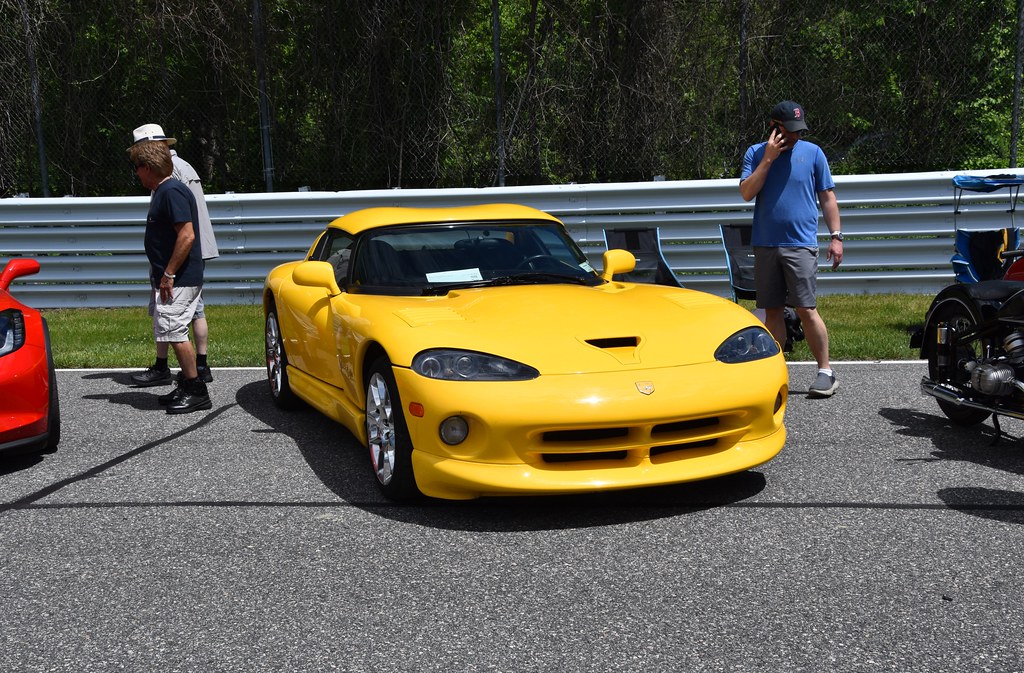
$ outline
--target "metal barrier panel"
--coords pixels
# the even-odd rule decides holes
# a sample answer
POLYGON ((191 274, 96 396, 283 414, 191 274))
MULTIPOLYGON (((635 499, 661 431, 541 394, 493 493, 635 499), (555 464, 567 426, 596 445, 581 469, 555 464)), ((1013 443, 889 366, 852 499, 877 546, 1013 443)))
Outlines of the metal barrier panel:
MULTIPOLYGON (((559 217, 596 267, 600 268, 605 228, 659 226, 665 258, 685 286, 730 297, 726 259, 719 237, 719 224, 751 221, 752 205, 740 199, 737 179, 716 180, 511 187, 476 189, 390 190, 206 195, 221 255, 207 264, 204 296, 209 304, 258 304, 264 277, 275 265, 304 256, 316 234, 332 219, 361 208, 384 206, 432 207, 515 202, 535 207, 559 217)), ((953 176, 1015 172, 1006 169, 834 177, 846 243, 843 265, 834 273, 821 256, 819 293, 932 293, 954 281, 950 261, 955 228, 994 229, 1013 224, 1009 192, 964 193, 954 222, 953 176)), ((33 256, 41 262, 41 273, 16 281, 19 298, 39 308, 140 306, 147 302, 147 264, 142 245, 149 197, 75 198, 0 198, 0 266, 13 256, 33 256)), ((822 225, 822 247, 828 246, 822 225)))

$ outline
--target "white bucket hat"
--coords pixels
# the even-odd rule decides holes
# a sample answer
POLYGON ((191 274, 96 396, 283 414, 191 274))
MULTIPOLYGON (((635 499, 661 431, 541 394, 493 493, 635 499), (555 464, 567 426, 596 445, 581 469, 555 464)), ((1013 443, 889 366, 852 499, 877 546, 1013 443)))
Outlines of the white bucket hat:
POLYGON ((166 141, 167 145, 173 145, 177 140, 173 137, 169 137, 165 135, 162 127, 156 124, 145 124, 133 130, 134 144, 144 141, 152 141, 161 140, 166 141))

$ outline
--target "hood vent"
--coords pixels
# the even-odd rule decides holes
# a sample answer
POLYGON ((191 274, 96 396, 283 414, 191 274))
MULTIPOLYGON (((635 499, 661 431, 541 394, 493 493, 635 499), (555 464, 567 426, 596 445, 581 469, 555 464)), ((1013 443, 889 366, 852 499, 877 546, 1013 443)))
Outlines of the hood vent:
POLYGON ((638 354, 641 339, 637 336, 626 336, 622 337, 611 337, 586 339, 585 344, 598 349, 602 352, 610 356, 623 365, 634 365, 639 363, 638 354))
POLYGON ((589 339, 585 342, 595 347, 603 349, 628 348, 636 348, 639 344, 639 337, 613 337, 611 338, 605 338, 589 339))

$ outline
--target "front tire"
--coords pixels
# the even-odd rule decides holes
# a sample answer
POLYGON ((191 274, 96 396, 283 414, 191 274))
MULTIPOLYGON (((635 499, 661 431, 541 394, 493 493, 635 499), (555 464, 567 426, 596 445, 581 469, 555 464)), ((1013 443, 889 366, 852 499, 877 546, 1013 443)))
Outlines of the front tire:
MULTIPOLYGON (((981 339, 958 345, 953 358, 954 364, 940 368, 938 362, 938 351, 941 346, 933 342, 928 352, 928 369, 931 380, 937 382, 948 382, 961 389, 969 382, 970 374, 956 364, 968 360, 978 360, 988 356, 990 349, 989 339, 981 339)), ((941 323, 945 322, 956 332, 962 334, 977 327, 982 320, 979 307, 972 301, 959 297, 951 297, 944 300, 933 309, 929 323, 929 329, 934 333, 934 329, 941 323)), ((976 425, 987 419, 992 414, 987 411, 960 406, 941 399, 936 399, 940 408, 950 421, 957 425, 966 426, 976 425)))
POLYGON ((367 445, 370 456, 372 469, 382 493, 391 500, 408 500, 421 495, 416 485, 411 459, 412 446, 402 409, 402 405, 390 361, 384 355, 374 360, 368 371, 365 410, 367 445))
POLYGON ((267 310, 265 322, 265 337, 267 372, 270 391, 274 403, 279 409, 292 410, 301 406, 301 401, 291 390, 287 369, 288 361, 277 316, 275 303, 271 300, 267 310))
POLYGON ((48 438, 43 452, 51 453, 56 451, 61 438, 61 422, 58 389, 54 362, 51 349, 48 325, 44 318, 43 323, 44 338, 48 367, 48 379, 49 390, 48 409, 47 413, 48 417, 47 424, 48 438))

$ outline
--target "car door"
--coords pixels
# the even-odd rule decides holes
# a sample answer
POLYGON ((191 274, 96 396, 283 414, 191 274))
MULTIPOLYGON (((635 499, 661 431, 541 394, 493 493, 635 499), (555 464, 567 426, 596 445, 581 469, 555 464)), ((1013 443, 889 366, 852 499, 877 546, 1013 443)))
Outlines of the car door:
MULTIPOLYGON (((292 364, 313 376, 338 387, 343 387, 337 336, 337 323, 332 306, 332 298, 322 289, 289 284, 281 290, 284 303, 290 310, 289 317, 294 327, 291 334, 287 334, 289 355, 292 364)), ((341 287, 345 286, 348 270, 348 257, 353 240, 350 235, 339 230, 328 229, 314 247, 308 261, 326 261, 335 269, 335 277, 341 287)))

